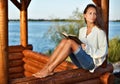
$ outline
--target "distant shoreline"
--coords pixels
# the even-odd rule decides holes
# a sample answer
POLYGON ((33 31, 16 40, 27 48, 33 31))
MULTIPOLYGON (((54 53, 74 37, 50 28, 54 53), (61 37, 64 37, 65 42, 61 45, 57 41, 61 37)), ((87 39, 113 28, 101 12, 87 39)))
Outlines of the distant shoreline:
MULTIPOLYGON (((60 21, 71 22, 79 22, 81 20, 77 20, 67 19, 28 19, 28 21, 52 21, 56 22, 60 21)), ((20 21, 20 19, 9 19, 9 21, 20 21)), ((120 22, 120 20, 109 20, 109 22, 120 22)))
POLYGON ((120 22, 120 20, 109 20, 112 22, 120 22))
MULTIPOLYGON (((73 22, 79 22, 81 20, 77 20, 67 19, 28 19, 28 21, 52 21, 56 22, 60 21, 73 22)), ((9 21, 21 21, 18 19, 9 19, 9 21)))

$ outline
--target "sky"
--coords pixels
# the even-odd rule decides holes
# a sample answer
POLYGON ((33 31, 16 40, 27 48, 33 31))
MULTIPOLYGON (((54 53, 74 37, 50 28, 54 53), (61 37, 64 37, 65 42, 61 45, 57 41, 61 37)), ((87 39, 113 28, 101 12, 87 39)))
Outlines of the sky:
MULTIPOLYGON (((28 18, 31 19, 49 19, 56 18, 65 19, 69 18, 72 14, 72 12, 76 10, 76 8, 79 8, 79 11, 82 12, 83 12, 83 11, 87 4, 92 3, 93 3, 92 0, 31 0, 31 2, 28 8, 28 18)), ((120 4, 119 6, 120 0, 109 0, 110 2, 109 15, 109 19, 112 20, 116 20, 120 19, 120 10, 119 12, 120 4)), ((8 4, 8 11, 9 19, 19 19, 20 15, 20 12, 18 8, 9 0, 7 1, 9 1, 8 4)))

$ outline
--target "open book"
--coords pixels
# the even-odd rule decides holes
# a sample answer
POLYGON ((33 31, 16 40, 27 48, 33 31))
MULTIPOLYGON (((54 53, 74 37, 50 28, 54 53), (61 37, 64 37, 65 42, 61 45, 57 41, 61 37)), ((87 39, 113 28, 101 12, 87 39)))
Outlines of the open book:
POLYGON ((81 45, 82 43, 78 37, 76 35, 68 34, 65 32, 60 33, 65 37, 65 38, 74 40, 75 42, 81 45))

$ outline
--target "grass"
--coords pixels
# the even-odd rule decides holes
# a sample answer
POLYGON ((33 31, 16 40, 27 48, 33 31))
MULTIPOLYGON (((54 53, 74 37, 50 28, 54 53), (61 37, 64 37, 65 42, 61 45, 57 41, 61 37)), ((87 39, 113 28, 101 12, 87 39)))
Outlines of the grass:
POLYGON ((119 61, 120 61, 120 38, 118 37, 116 37, 112 39, 109 41, 109 49, 108 56, 109 54, 108 59, 108 60, 113 63, 119 61))

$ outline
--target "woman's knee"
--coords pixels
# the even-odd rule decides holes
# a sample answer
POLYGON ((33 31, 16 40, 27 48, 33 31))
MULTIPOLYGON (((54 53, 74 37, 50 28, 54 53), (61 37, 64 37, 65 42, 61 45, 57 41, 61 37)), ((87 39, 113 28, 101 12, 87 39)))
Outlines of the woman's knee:
POLYGON ((67 39, 65 38, 61 40, 61 43, 64 44, 67 42, 67 39))
POLYGON ((67 41, 68 44, 73 44, 75 42, 73 40, 69 39, 67 41))
POLYGON ((75 51, 81 46, 74 41, 75 40, 68 39, 67 43, 71 45, 72 50, 75 51))
POLYGON ((60 41, 66 42, 68 39, 64 38, 60 41))

